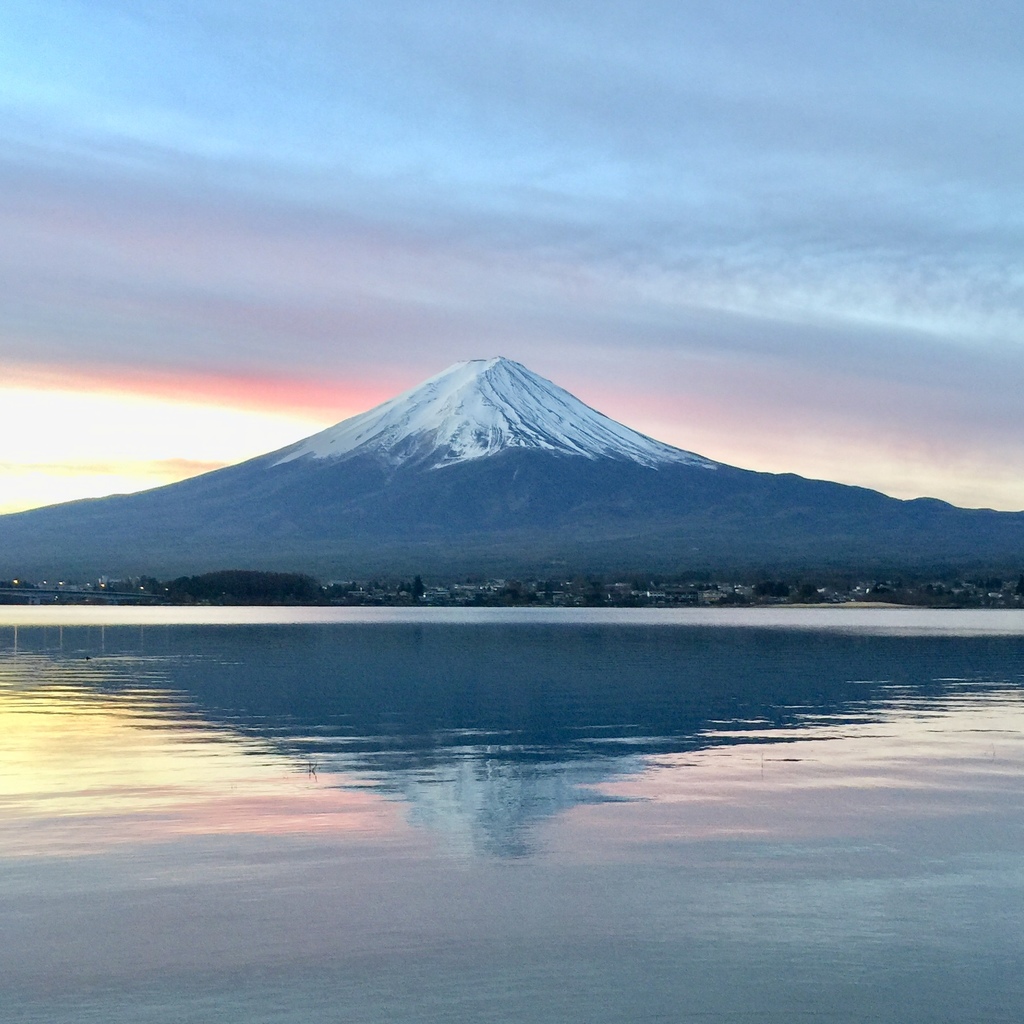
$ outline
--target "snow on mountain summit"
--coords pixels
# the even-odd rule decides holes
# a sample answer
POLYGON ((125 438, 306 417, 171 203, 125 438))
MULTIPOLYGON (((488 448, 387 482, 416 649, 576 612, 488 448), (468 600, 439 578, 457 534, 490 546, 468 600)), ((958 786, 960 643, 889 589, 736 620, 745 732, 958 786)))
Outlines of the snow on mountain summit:
POLYGON ((493 455, 508 448, 537 449, 594 459, 607 458, 632 461, 652 468, 672 462, 714 468, 714 462, 647 437, 594 410, 564 390, 512 360, 500 357, 458 363, 414 388, 366 412, 347 419, 284 450, 275 465, 301 458, 338 459, 371 453, 393 464, 412 463, 431 469, 493 455))

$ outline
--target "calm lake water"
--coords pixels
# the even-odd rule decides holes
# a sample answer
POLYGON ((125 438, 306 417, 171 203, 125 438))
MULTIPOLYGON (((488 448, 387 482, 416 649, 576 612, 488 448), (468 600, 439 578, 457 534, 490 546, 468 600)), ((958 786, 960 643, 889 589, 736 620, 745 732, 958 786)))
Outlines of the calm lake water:
POLYGON ((551 612, 427 610, 0 608, 0 1021, 7 1022, 475 1022, 1019 1022, 1024 1004, 1024 613, 852 610, 551 612))

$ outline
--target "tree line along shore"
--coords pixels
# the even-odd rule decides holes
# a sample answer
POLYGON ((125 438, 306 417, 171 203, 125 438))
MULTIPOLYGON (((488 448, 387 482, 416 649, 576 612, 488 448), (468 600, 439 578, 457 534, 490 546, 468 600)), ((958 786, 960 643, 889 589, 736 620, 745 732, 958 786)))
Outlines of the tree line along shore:
POLYGON ((102 578, 85 582, 0 580, 0 603, 43 604, 90 603, 132 603, 186 605, 281 605, 491 607, 514 606, 589 607, 631 607, 879 604, 927 607, 1024 607, 1024 575, 929 579, 838 577, 814 578, 811 574, 777 577, 766 575, 744 580, 714 580, 706 574, 649 577, 639 574, 611 579, 588 575, 565 579, 489 579, 469 577, 456 580, 426 581, 419 575, 403 579, 377 579, 322 582, 307 574, 237 570, 224 570, 162 581, 150 576, 116 579, 102 578))

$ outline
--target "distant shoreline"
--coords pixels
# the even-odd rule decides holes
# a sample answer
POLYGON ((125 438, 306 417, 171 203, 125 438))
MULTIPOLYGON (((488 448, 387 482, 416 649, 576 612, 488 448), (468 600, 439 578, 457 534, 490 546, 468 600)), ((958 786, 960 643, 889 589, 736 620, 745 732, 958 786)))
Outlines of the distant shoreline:
POLYGON ((0 582, 0 604, 64 605, 75 604, 130 604, 171 606, 451 608, 500 607, 645 609, 650 608, 872 608, 1024 608, 1024 573, 1011 579, 995 577, 920 580, 803 574, 782 578, 713 579, 701 575, 655 576, 637 573, 608 579, 593 575, 546 578, 498 578, 424 579, 419 575, 403 579, 352 579, 325 583, 305 573, 230 569, 167 580, 144 576, 71 583, 31 582, 21 578, 0 582))
MULTIPOLYGON (((382 627, 386 626, 543 627, 567 628, 593 626, 652 628, 850 631, 934 634, 1024 636, 1024 615, 1021 609, 945 609, 867 604, 859 607, 841 606, 714 608, 587 608, 479 607, 474 608, 255 606, 115 606, 81 605, 0 607, 0 657, 38 649, 38 642, 19 636, 19 630, 174 627, 179 626, 340 626, 382 627)), ((51 634, 43 647, 60 646, 69 638, 51 634)))

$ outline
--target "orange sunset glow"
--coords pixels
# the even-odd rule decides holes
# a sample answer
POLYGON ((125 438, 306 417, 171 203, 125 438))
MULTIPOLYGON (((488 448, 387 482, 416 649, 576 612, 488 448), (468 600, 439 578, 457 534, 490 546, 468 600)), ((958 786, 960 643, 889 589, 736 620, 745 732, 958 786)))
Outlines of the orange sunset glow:
POLYGON ((42 368, 23 368, 9 374, 0 387, 0 436, 8 440, 0 451, 0 514, 76 499, 136 491, 173 482, 278 449, 386 398, 384 390, 281 378, 179 374, 117 375, 110 373, 53 374, 42 368))

